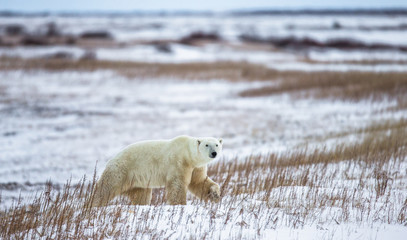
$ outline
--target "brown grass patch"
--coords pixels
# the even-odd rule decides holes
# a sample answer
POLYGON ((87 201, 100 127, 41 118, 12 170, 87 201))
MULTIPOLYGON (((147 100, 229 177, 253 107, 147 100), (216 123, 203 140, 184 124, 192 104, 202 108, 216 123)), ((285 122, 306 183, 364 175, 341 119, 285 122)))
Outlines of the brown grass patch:
POLYGON ((387 65, 397 64, 401 65, 402 64, 407 64, 407 60, 395 60, 377 59, 373 59, 355 60, 351 60, 331 61, 323 61, 308 59, 304 59, 301 61, 305 63, 316 64, 340 64, 359 65, 378 65, 389 64, 387 65))
POLYGON ((339 133, 332 134, 319 138, 315 139, 320 142, 324 142, 330 139, 339 139, 348 136, 353 135, 357 135, 361 137, 359 138, 362 138, 367 135, 368 136, 379 136, 385 134, 389 131, 402 131, 400 132, 406 131, 407 127, 407 119, 403 118, 402 118, 398 120, 387 120, 372 122, 369 126, 362 128, 355 129, 347 131, 343 131, 339 133))
POLYGON ((286 73, 281 73, 282 79, 274 86, 246 90, 240 93, 241 96, 246 97, 264 96, 283 93, 291 93, 297 96, 312 96, 320 98, 344 99, 357 101, 363 99, 383 100, 384 99, 405 99, 407 90, 407 75, 403 73, 392 72, 388 73, 372 72, 304 72, 299 73, 290 72, 286 73))
POLYGON ((276 85, 242 91, 239 96, 246 97, 266 96, 275 94, 288 93, 296 97, 310 97, 340 99, 358 101, 364 99, 372 99, 377 101, 385 99, 392 99, 398 101, 404 110, 407 100, 407 74, 398 72, 357 72, 353 71, 347 72, 317 72, 283 71, 273 70, 261 65, 244 62, 187 63, 172 64, 168 63, 150 63, 115 61, 104 61, 82 60, 75 61, 60 59, 26 59, 4 57, 0 58, 0 70, 37 70, 60 71, 72 70, 79 71, 112 70, 121 75, 132 78, 172 78, 194 80, 201 80, 222 79, 232 81, 275 81, 276 85))
POLYGON ((76 61, 61 59, 25 59, 4 57, 0 59, 0 70, 36 70, 41 69, 51 71, 64 71, 68 70, 83 71, 108 70, 112 70, 126 77, 147 78, 173 78, 197 80, 214 79, 224 79, 233 81, 248 80, 266 80, 275 79, 277 72, 261 65, 251 64, 244 62, 227 62, 205 63, 182 63, 178 64, 166 63, 145 63, 137 62, 90 60, 80 60, 76 61))
POLYGON ((304 165, 323 164, 337 163, 343 161, 351 160, 356 161, 363 162, 363 164, 382 164, 390 161, 391 158, 403 159, 407 154, 407 121, 403 119, 398 121, 382 123, 374 123, 361 130, 356 131, 355 133, 367 133, 361 142, 353 144, 341 144, 329 150, 322 146, 314 150, 307 149, 307 148, 290 153, 278 154, 271 154, 265 158, 265 156, 253 156, 243 162, 230 166, 229 162, 219 163, 209 171, 210 175, 220 175, 231 172, 235 173, 237 172, 247 176, 255 169, 262 169, 265 171, 269 169, 292 167, 304 165))

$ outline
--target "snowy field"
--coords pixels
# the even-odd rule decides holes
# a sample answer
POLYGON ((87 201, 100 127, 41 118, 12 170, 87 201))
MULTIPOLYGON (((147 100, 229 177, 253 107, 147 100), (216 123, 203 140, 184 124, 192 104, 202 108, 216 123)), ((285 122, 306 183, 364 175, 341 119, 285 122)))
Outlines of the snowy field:
POLYGON ((63 185, 70 177, 76 183, 83 175, 92 176, 97 161, 99 174, 108 159, 125 146, 137 141, 151 139, 165 139, 184 134, 194 136, 213 136, 225 138, 224 155, 228 158, 236 156, 242 158, 254 154, 263 154, 286 151, 306 143, 310 145, 309 139, 317 139, 329 134, 333 134, 364 127, 368 122, 400 118, 400 114, 374 114, 392 105, 390 101, 373 105, 363 102, 359 103, 305 99, 294 101, 286 94, 270 97, 243 98, 238 95, 241 91, 273 84, 265 82, 250 82, 232 83, 223 80, 197 81, 193 82, 173 79, 128 79, 120 76, 110 71, 76 72, 64 71, 59 73, 11 71, 1 73, 0 88, 7 90, 1 96, 1 113, 3 125, 0 148, 2 153, 0 174, 5 181, 4 186, 10 183, 11 190, 3 189, 2 205, 7 205, 20 194, 18 190, 22 187, 30 191, 35 187, 42 188, 47 180, 63 185), (11 183, 17 183, 14 187, 11 183))
POLYGON ((250 32, 265 37, 276 35, 280 37, 294 35, 300 37, 304 36, 311 37, 321 40, 338 37, 351 37, 363 41, 373 43, 379 42, 383 43, 404 44, 407 37, 407 33, 404 28, 407 22, 407 16, 403 14, 396 14, 392 16, 387 14, 377 15, 362 14, 352 15, 337 15, 333 14, 309 15, 305 14, 253 15, 246 16, 229 14, 216 14, 212 15, 182 15, 152 16, 146 15, 108 16, 67 16, 51 15, 47 16, 9 17, 1 17, 0 22, 4 25, 14 23, 25 25, 28 32, 45 31, 44 25, 48 23, 53 22, 60 26, 63 33, 70 34, 80 34, 86 31, 99 30, 110 30, 116 39, 123 42, 142 40, 157 40, 170 39, 174 40, 196 31, 213 32, 218 32, 225 40, 238 41, 239 35, 250 32))
POLYGON ((313 15, 301 14, 251 15, 213 14, 215 15, 176 15, 158 16, 154 15, 96 16, 63 16, 57 15, 0 17, 0 37, 9 25, 22 27, 24 34, 35 36, 47 35, 49 24, 55 26, 58 36, 66 36, 79 37, 82 33, 105 32, 111 36, 110 42, 101 46, 82 44, 53 45, 41 44, 37 46, 25 45, 2 45, 0 40, 0 56, 14 56, 27 58, 44 57, 59 53, 65 53, 76 60, 90 50, 100 60, 156 62, 191 62, 244 61, 265 64, 271 68, 280 70, 319 71, 396 71, 407 72, 407 48, 407 16, 403 14, 390 15, 386 14, 373 15, 365 14, 352 15, 330 14, 313 15), (325 44, 335 41, 341 41, 339 48, 304 46, 299 49, 280 49, 267 46, 252 48, 243 40, 243 36, 248 36, 260 41, 272 39, 310 40, 325 44), (208 44, 184 44, 181 40, 195 33, 214 34, 217 40, 208 44), (354 41, 363 45, 358 47, 344 46, 342 41, 354 41), (165 46, 165 51, 156 45, 161 44, 165 46), (354 60, 365 64, 355 64, 354 60))
MULTIPOLYGON (((377 102, 363 101, 324 100, 312 98, 298 98, 286 93, 262 97, 241 97, 239 93, 245 90, 273 86, 274 82, 260 81, 234 83, 220 79, 193 81, 178 79, 148 79, 126 78, 111 71, 78 72, 74 71, 53 72, 35 71, 1 71, 1 113, 2 121, 1 154, 2 198, 1 205, 3 209, 15 205, 18 198, 21 204, 30 203, 35 193, 45 188, 49 179, 56 192, 69 180, 75 184, 86 174, 90 180, 97 163, 97 176, 99 176, 109 158, 125 146, 138 140, 168 138, 183 134, 198 136, 214 136, 224 138, 224 156, 218 162, 229 169, 238 164, 247 164, 253 155, 265 156, 260 162, 266 162, 269 154, 285 155, 291 152, 318 149, 328 151, 344 143, 359 143, 366 134, 357 134, 357 129, 363 129, 373 122, 399 121, 406 117, 406 111, 386 111, 398 105, 395 101, 389 100, 377 102), (351 134, 342 136, 343 131, 351 134)), ((141 236, 144 240, 153 237, 176 239, 203 236, 211 238, 250 239, 383 239, 390 237, 401 240, 406 231, 400 216, 405 209, 406 190, 404 182, 407 178, 405 154, 381 166, 361 165, 351 160, 330 163, 280 167, 271 170, 254 167, 254 173, 247 169, 245 173, 217 173, 213 176, 223 187, 223 198, 221 204, 205 204, 190 196, 186 207, 169 207, 160 202, 150 207, 138 207, 126 206, 122 202, 105 210, 112 213, 93 223, 97 227, 85 226, 85 233, 95 237, 97 231, 106 231, 104 238, 141 236), (378 195, 376 173, 379 169, 387 172, 392 179, 384 193, 378 195), (270 188, 265 187, 272 178, 280 174, 287 176, 295 183, 282 183, 270 188), (315 183, 297 184, 295 179, 304 179, 304 175, 315 183), (353 200, 349 209, 344 208, 341 198, 353 200), (310 204, 307 199, 313 199, 316 203, 310 204), (112 220, 118 229, 112 229, 112 220), (120 212, 118 219, 115 213, 120 212)), ((25 237, 38 238, 37 232, 53 230, 41 227, 25 237)), ((68 235, 73 234, 70 226, 65 226, 68 235)))
POLYGON ((262 38, 296 36, 328 41, 332 37, 352 38, 367 44, 378 43, 394 46, 405 46, 407 16, 368 15, 356 16, 331 15, 215 16, 146 16, 106 17, 90 16, 0 17, 0 37, 2 26, 9 24, 22 24, 28 33, 39 32, 48 22, 54 22, 64 34, 78 35, 86 31, 110 30, 116 45, 90 48, 83 45, 15 46, 0 46, 0 188, 0 238, 51 239, 295 239, 403 239, 407 233, 407 59, 407 52, 400 50, 382 50, 319 48, 309 48, 299 51, 258 43, 243 42, 238 36, 249 33, 262 38), (82 204, 89 195, 87 181, 100 176, 108 160, 128 144, 147 139, 168 139, 183 134, 194 136, 211 136, 224 138, 224 156, 209 166, 209 176, 221 185, 222 197, 221 203, 206 203, 189 194, 187 206, 167 206, 162 188, 155 190, 151 206, 130 206, 127 199, 117 199, 111 206, 86 210, 82 204), (188 44, 177 42, 180 38, 197 31, 216 32, 223 41, 188 44), (165 41, 171 50, 165 53, 147 41, 165 41), (65 59, 45 57, 60 52, 71 53, 72 58, 65 59), (96 59, 78 60, 90 49, 95 53, 96 59), (196 69, 196 77, 190 77, 188 68, 196 69))

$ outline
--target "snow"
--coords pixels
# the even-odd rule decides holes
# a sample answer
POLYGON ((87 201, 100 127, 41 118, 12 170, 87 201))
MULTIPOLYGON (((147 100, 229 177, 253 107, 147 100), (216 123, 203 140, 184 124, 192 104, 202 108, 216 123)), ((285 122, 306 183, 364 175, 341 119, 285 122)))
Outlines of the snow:
MULTIPOLYGON (((326 101, 307 99, 293 101, 286 94, 266 97, 242 98, 238 96, 239 92, 272 84, 264 82, 253 82, 231 83, 223 80, 199 81, 194 82, 172 79, 127 79, 109 71, 79 72, 72 71, 56 72, 33 71, 29 72, 15 71, 5 71, 0 73, 0 87, 6 89, 1 98, 0 111, 2 122, 0 145, 0 166, 0 175, 9 182, 23 183, 27 182, 43 184, 49 179, 58 184, 64 184, 67 179, 78 180, 85 174, 91 177, 97 161, 99 174, 108 159, 126 145, 140 140, 169 138, 184 134, 195 136, 219 136, 225 139, 224 154, 225 158, 273 152, 280 152, 300 146, 307 139, 317 139, 329 133, 335 133, 364 126, 368 122, 382 119, 399 118, 403 115, 387 114, 378 115, 374 113, 391 106, 392 102, 373 105, 362 102, 356 103, 337 101, 326 101)), ((2 204, 7 204, 8 191, 4 190, 2 204)))
POLYGON ((396 61, 407 61, 407 53, 400 52, 396 51, 357 51, 358 50, 352 51, 330 50, 326 50, 324 51, 312 51, 308 53, 308 57, 313 60, 322 61, 353 61, 373 60, 381 61, 379 60, 396 61))
POLYGON ((288 239, 308 240, 315 239, 337 239, 335 240, 344 239, 373 239, 382 240, 391 239, 398 240, 404 239, 407 233, 407 229, 403 226, 398 226, 387 224, 378 224, 373 226, 369 226, 362 227, 349 224, 345 224, 341 225, 333 225, 325 227, 322 227, 318 225, 312 226, 305 226, 301 229, 294 229, 286 227, 279 228, 275 230, 268 230, 264 232, 262 239, 288 239))
MULTIPOLYGON (((310 63, 301 61, 302 55, 297 56, 293 53, 285 52, 236 50, 229 47, 214 44, 210 44, 202 47, 187 46, 178 44, 170 44, 171 53, 165 53, 159 52, 153 45, 142 45, 130 47, 118 48, 100 48, 92 50, 100 60, 121 61, 176 63, 199 62, 234 61, 245 61, 258 64, 264 64, 270 68, 285 71, 295 70, 296 71, 357 71, 396 72, 407 72, 407 64, 388 63, 362 64, 340 63, 310 63)), ((326 50, 328 51, 312 51, 308 54, 311 60, 324 61, 345 61, 382 60, 403 61, 407 60, 407 54, 396 52, 371 52, 326 50)), ((87 49, 78 47, 56 46, 52 47, 28 47, 0 48, 0 56, 5 56, 29 58, 39 58, 62 52, 70 53, 73 59, 78 59, 84 55, 87 49)))
MULTIPOLYGON (((256 51, 237 51, 229 47, 213 44, 208 45, 201 47, 188 46, 179 44, 170 44, 171 53, 164 53, 160 52, 152 45, 141 45, 129 47, 117 48, 99 48, 92 50, 96 54, 97 58, 102 60, 121 61, 152 62, 175 63, 198 62, 233 61, 247 61, 257 63, 284 61, 292 61, 296 59, 295 55, 288 53, 256 51)), ((16 47, 12 48, 6 47, 0 48, 0 56, 4 56, 30 58, 38 58, 43 57, 60 52, 64 52, 71 53, 74 59, 79 59, 88 49, 78 47, 58 46, 52 47, 16 47)))
POLYGON ((85 52, 85 50, 81 48, 77 47, 69 46, 61 46, 39 47, 24 47, 21 46, 17 47, 0 47, 0 56, 18 57, 29 58, 37 58, 46 57, 56 53, 63 52, 71 54, 74 59, 79 59, 85 52))
MULTIPOLYGON (((318 164, 309 166, 293 167, 298 171, 290 172, 300 176, 307 168, 310 172, 310 177, 317 173, 321 176, 321 182, 314 182, 315 186, 283 186, 271 189, 269 201, 263 199, 263 192, 259 191, 254 194, 243 194, 231 196, 225 195, 220 204, 204 204, 189 200, 187 206, 171 206, 163 205, 147 207, 143 206, 129 206, 126 211, 130 214, 123 216, 123 224, 132 231, 138 233, 138 237, 144 239, 152 235, 148 230, 166 233, 165 237, 172 239, 187 239, 199 236, 205 236, 214 239, 376 239, 404 239, 407 229, 402 224, 393 222, 387 217, 393 214, 397 215, 399 209, 405 200, 406 194, 405 190, 394 190, 402 185, 407 173, 401 173, 396 183, 392 183, 394 188, 386 191, 385 196, 377 196, 374 190, 365 189, 361 191, 357 187, 360 175, 369 176, 374 169, 361 165, 353 160, 329 164, 318 164), (353 202, 348 209, 341 207, 341 200, 343 195, 348 196, 348 201, 353 202), (319 207, 320 201, 335 202, 336 198, 338 207, 332 206, 327 207, 323 202, 319 207), (343 173, 349 173, 348 180, 343 177, 343 173), (312 206, 313 198, 317 200, 312 206), (275 203, 279 206, 273 207, 275 203)), ((402 161, 400 166, 392 166, 395 170, 407 167, 406 162, 402 161)), ((374 187, 373 179, 365 178, 367 185, 374 187)), ((114 212, 115 206, 109 206, 110 211, 114 212)))
POLYGON ((216 14, 212 16, 120 16, 80 16, 8 17, 0 17, 0 22, 4 25, 13 23, 22 24, 31 33, 44 32, 46 24, 53 22, 57 25, 62 33, 78 35, 86 31, 104 30, 110 31, 116 41, 125 44, 119 47, 103 47, 89 49, 85 47, 71 46, 5 47, 0 47, 0 56, 17 56, 25 58, 44 57, 53 53, 64 52, 71 53, 74 59, 80 58, 86 51, 91 50, 96 53, 97 59, 119 61, 137 61, 175 63, 190 62, 241 61, 263 64, 277 70, 322 71, 407 71, 407 65, 400 63, 351 64, 309 63, 303 62, 304 58, 319 61, 376 60, 406 61, 407 55, 404 51, 361 50, 309 49, 305 51, 266 50, 249 50, 235 49, 227 44, 242 45, 239 36, 243 34, 253 35, 265 38, 272 37, 310 37, 320 41, 326 41, 333 38, 340 38, 353 39, 367 44, 374 43, 404 46, 407 38, 407 31, 399 30, 363 30, 363 27, 373 28, 386 27, 401 27, 407 25, 407 17, 403 15, 391 17, 362 15, 358 16, 324 15, 319 16, 297 15, 239 16, 234 16, 222 14, 216 14), (158 41, 178 40, 185 36, 197 31, 209 33, 216 33, 225 41, 218 44, 211 44, 200 46, 191 46, 172 43, 168 44, 171 53, 161 52, 153 45, 134 44, 140 41, 158 41), (331 28, 334 23, 338 23, 343 27, 339 29, 331 28))
POLYGON ((29 32, 40 31, 46 23, 52 22, 61 27, 62 33, 77 35, 85 31, 102 30, 109 30, 118 41, 151 40, 174 39, 187 35, 194 31, 217 32, 227 40, 238 41, 238 36, 244 33, 254 33, 264 37, 273 36, 295 36, 299 37, 308 36, 323 40, 336 37, 352 37, 365 42, 377 42, 399 44, 404 44, 407 37, 406 31, 368 31, 354 30, 360 27, 396 27, 407 23, 407 17, 403 15, 391 17, 387 15, 322 15, 318 16, 312 15, 274 15, 252 16, 236 16, 220 14, 205 16, 178 16, 174 15, 162 16, 87 16, 54 16, 32 17, 0 17, 1 24, 18 23, 24 25, 29 32), (335 21, 343 27, 340 29, 331 29, 335 21))

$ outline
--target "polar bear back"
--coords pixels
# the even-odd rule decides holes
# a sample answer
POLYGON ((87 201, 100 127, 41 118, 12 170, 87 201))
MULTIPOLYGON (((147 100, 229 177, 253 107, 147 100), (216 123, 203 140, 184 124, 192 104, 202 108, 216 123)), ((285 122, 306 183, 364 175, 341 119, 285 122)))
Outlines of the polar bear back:
POLYGON ((184 163, 184 159, 190 157, 189 144, 190 146, 191 139, 178 138, 170 140, 160 140, 144 141, 129 145, 115 157, 108 162, 108 169, 121 172, 126 179, 122 180, 129 186, 124 186, 122 187, 156 188, 163 187, 167 181, 170 173, 178 171, 184 163))

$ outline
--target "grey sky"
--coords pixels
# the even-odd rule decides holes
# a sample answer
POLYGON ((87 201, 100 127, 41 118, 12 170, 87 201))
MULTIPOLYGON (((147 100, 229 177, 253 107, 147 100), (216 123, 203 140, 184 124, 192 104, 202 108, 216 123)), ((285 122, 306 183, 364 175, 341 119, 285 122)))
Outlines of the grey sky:
POLYGON ((343 0, 337 1, 315 0, 288 0, 284 1, 278 0, 207 0, 203 1, 181 0, 174 1, 164 0, 146 0, 142 1, 138 0, 71 0, 67 1, 49 0, 0 0, 0 10, 29 11, 120 11, 151 10, 155 11, 164 10, 168 11, 181 10, 206 10, 221 11, 235 9, 271 9, 275 8, 279 9, 318 8, 396 8, 400 7, 407 8, 407 0, 343 0))

